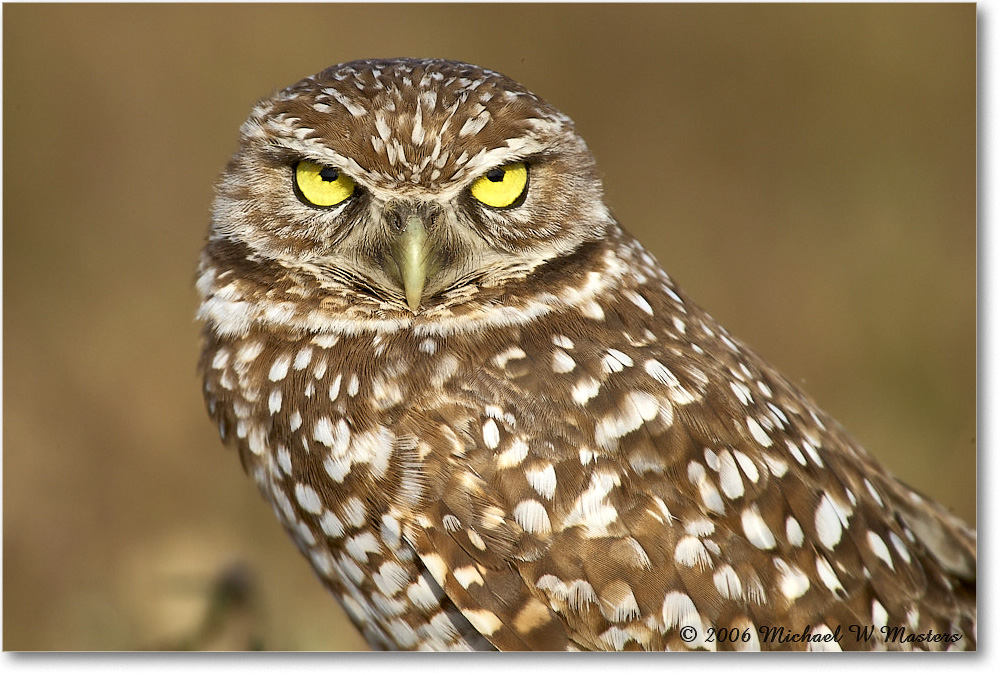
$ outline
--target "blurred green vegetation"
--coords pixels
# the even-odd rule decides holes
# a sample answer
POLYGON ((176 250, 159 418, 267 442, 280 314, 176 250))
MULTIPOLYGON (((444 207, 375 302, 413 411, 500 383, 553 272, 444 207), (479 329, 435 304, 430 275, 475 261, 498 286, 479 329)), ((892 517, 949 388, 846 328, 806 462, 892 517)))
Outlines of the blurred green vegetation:
POLYGON ((571 115, 599 160, 610 204, 623 223, 646 243, 691 296, 809 392, 899 476, 974 523, 976 512, 976 5, 866 5, 3 5, 4 648, 12 651, 167 648, 360 649, 364 645, 285 536, 230 452, 224 451, 203 409, 195 364, 199 348, 192 281, 209 214, 213 181, 236 145, 238 126, 256 99, 334 63, 363 57, 436 56, 471 61, 509 74, 571 115), (233 627, 218 630, 218 597, 229 569, 251 569, 233 627))

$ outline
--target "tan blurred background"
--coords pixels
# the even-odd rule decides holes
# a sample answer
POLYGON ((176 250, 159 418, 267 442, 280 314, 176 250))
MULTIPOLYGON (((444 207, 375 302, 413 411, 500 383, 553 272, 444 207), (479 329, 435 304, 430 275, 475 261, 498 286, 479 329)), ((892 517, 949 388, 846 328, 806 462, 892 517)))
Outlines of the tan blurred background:
POLYGON ((193 273, 208 221, 213 181, 237 143, 237 128, 256 99, 334 63, 363 57, 432 56, 471 61, 509 74, 571 115, 599 161, 612 209, 699 303, 806 389, 899 476, 973 522, 976 516, 976 18, 974 5, 806 6, 505 5, 3 6, 3 646, 6 650, 197 648, 356 649, 364 647, 241 471, 236 454, 223 449, 204 411, 195 366, 199 348, 193 273), (233 564, 249 575, 219 632, 200 629, 219 574, 239 582, 233 564))

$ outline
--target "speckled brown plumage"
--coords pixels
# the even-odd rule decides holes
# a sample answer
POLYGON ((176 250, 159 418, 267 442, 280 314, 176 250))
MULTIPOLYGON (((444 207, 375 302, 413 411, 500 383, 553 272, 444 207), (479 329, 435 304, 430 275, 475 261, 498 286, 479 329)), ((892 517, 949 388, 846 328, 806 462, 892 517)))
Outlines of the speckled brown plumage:
POLYGON ((443 61, 358 61, 333 67, 259 103, 242 129, 241 147, 219 181, 211 231, 198 272, 206 339, 201 363, 208 409, 292 537, 373 647, 395 649, 966 649, 975 647, 975 532, 896 480, 807 397, 690 301, 644 248, 621 228, 604 205, 592 157, 569 119, 510 79, 474 66, 443 61), (469 185, 491 170, 524 162, 528 170, 519 201, 496 209, 474 196, 469 185), (316 207, 296 186, 295 166, 303 160, 331 168, 324 181, 348 175, 350 196, 332 206, 316 207), (416 262, 401 257, 397 242, 408 237, 420 245, 416 262), (776 629, 811 639, 782 641, 776 629))

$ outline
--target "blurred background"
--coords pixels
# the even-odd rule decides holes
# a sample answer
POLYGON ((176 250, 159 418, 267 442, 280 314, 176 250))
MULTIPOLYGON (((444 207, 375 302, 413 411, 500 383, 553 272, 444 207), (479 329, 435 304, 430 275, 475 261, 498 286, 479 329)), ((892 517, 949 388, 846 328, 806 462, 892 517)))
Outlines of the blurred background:
POLYGON ((258 98, 337 62, 366 57, 423 56, 467 60, 508 74, 571 115, 599 161, 611 207, 694 299, 812 395, 899 477, 976 523, 976 5, 249 5, 5 5, 3 9, 3 644, 4 650, 363 649, 364 645, 285 535, 205 415, 195 366, 200 348, 193 274, 208 222, 213 181, 237 145, 237 128, 258 98))

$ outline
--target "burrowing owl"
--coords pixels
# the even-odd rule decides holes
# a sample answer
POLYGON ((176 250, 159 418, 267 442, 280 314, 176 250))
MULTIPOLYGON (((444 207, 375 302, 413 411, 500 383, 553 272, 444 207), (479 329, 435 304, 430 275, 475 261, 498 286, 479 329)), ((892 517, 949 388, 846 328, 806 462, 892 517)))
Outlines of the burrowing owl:
POLYGON ((953 649, 975 647, 975 532, 893 478, 810 399, 690 301, 647 251, 617 223, 604 203, 592 156, 567 117, 509 78, 475 66, 446 60, 357 61, 333 67, 260 101, 242 127, 240 147, 218 182, 211 229, 200 263, 204 389, 209 411, 296 543, 373 647, 398 649, 953 649))

